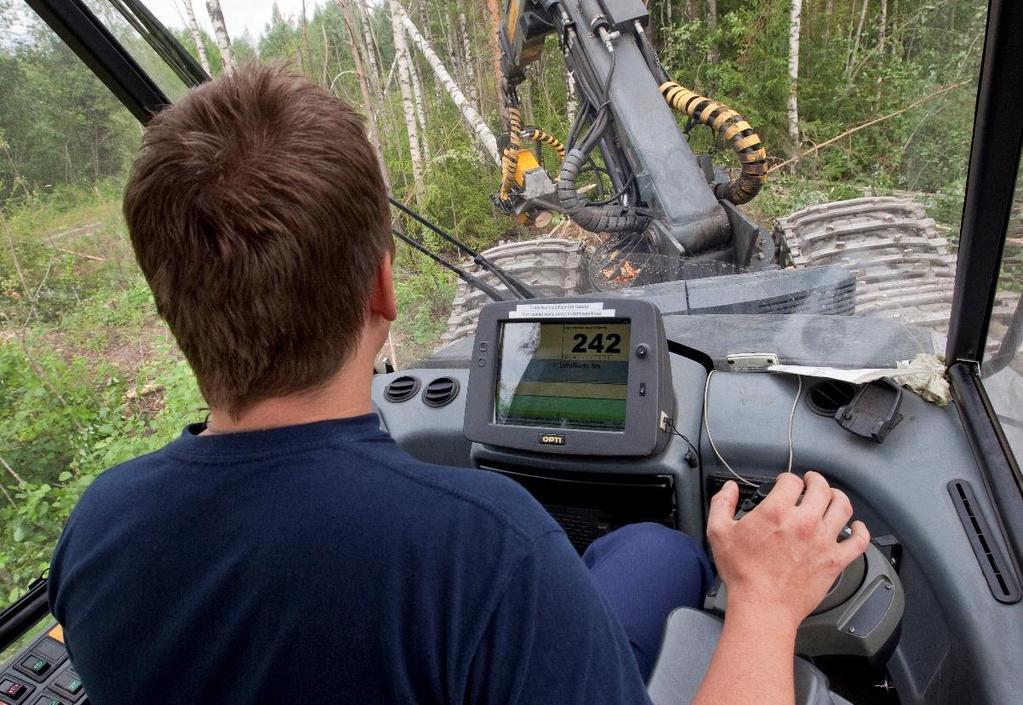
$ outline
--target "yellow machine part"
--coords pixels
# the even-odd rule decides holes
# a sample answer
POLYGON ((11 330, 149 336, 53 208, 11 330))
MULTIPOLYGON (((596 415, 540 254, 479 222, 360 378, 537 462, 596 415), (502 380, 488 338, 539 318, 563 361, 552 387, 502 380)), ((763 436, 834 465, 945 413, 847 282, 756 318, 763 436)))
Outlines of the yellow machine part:
POLYGON ((515 169, 514 179, 516 183, 520 188, 524 187, 525 174, 533 169, 541 167, 532 150, 520 149, 517 154, 517 159, 515 169))
POLYGON ((737 112, 718 102, 703 96, 671 80, 660 85, 660 90, 667 103, 675 110, 712 129, 736 152, 741 165, 740 175, 728 185, 718 196, 737 204, 747 203, 759 192, 767 176, 767 154, 760 138, 747 121, 737 112))

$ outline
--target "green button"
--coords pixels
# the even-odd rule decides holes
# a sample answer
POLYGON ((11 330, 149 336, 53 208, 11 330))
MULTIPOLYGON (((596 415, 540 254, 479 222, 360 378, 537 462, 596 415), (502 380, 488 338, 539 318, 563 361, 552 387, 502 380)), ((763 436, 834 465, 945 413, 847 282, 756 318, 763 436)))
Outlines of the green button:
POLYGON ((34 660, 30 659, 25 662, 28 669, 37 674, 44 672, 49 666, 48 662, 42 659, 36 659, 34 660))
POLYGON ((73 680, 69 681, 65 688, 69 692, 73 694, 77 693, 82 687, 82 682, 78 678, 73 680))

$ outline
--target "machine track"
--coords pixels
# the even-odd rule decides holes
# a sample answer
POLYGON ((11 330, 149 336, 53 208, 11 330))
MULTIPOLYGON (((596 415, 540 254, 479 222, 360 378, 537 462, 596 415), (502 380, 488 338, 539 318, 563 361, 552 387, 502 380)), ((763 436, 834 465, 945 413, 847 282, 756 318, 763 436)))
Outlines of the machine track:
MULTIPOLYGON (((490 261, 530 286, 540 297, 562 297, 583 293, 587 288, 586 262, 581 241, 565 239, 539 239, 499 245, 482 253, 490 261)), ((473 335, 480 309, 491 300, 486 295, 460 281, 441 343, 445 344, 473 335)), ((506 287, 494 276, 469 263, 464 265, 470 272, 499 291, 507 291, 506 287)))
POLYGON ((950 311, 956 260, 949 250, 949 241, 941 235, 934 220, 926 216, 923 207, 911 200, 888 197, 867 197, 812 206, 777 221, 774 231, 782 266, 838 265, 854 273, 857 278, 856 315, 889 317, 911 325, 924 326, 946 333, 950 311))

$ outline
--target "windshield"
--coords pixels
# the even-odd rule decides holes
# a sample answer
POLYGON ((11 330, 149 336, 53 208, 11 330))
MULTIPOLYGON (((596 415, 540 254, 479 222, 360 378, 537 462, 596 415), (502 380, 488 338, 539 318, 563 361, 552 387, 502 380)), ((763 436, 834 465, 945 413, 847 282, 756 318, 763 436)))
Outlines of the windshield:
MULTIPOLYGON (((687 261, 678 273, 694 285, 688 296, 673 289, 671 300, 695 302, 698 279, 742 275, 743 306, 723 311, 761 317, 763 324, 734 327, 737 348, 764 341, 799 341, 816 350, 833 349, 844 366, 893 364, 911 353, 944 350, 987 5, 976 0, 860 0, 805 4, 796 3, 652 3, 648 34, 671 78, 742 113, 764 141, 769 175, 759 196, 737 210, 759 227, 766 251, 736 264, 710 251, 687 261), (888 319, 869 354, 857 355, 826 331, 862 329, 818 324, 820 312, 888 319), (811 278, 825 265, 839 268, 818 282, 772 284, 767 280, 802 270, 811 278), (915 326, 912 335, 890 322, 915 326)), ((0 594, 11 600, 46 568, 55 539, 77 497, 102 470, 165 443, 202 412, 203 401, 134 264, 120 213, 120 193, 142 129, 66 47, 18 0, 0 0, 0 459, 0 594)), ((486 137, 501 134, 500 57, 487 2, 405 2, 408 19, 392 22, 391 3, 366 1, 149 0, 147 7, 213 76, 249 59, 287 60, 337 96, 362 108, 394 195, 478 251, 501 245, 493 259, 549 295, 639 284, 643 261, 627 256, 633 243, 583 231, 563 213, 507 214, 493 204, 502 182, 486 137)), ((394 267, 400 317, 383 353, 400 369, 430 355, 442 344, 471 334, 474 307, 482 303, 451 273, 411 248, 400 246, 394 267)), ((554 36, 547 36, 543 57, 530 65, 520 90, 522 122, 565 142, 578 109, 578 94, 554 36)), ((185 87, 109 0, 86 0, 171 100, 183 95, 185 87)), ((725 181, 739 173, 734 153, 706 127, 688 125, 690 145, 725 181)), ((591 200, 615 200, 607 160, 597 154, 588 173, 580 175, 579 192, 591 200)), ((408 233, 456 262, 465 254, 404 217, 399 222, 408 233)), ((1021 288, 1007 259, 999 316, 1010 316, 1021 288)), ((537 162, 557 176, 557 156, 544 141, 537 162)))

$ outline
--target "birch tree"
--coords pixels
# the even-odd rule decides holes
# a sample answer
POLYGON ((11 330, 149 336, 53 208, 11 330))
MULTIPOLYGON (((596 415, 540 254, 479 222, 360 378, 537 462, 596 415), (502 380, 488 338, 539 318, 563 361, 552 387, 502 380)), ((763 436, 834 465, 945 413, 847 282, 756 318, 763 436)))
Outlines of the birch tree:
POLYGON ((487 0, 486 5, 489 24, 488 42, 492 72, 494 77, 498 109, 501 117, 502 124, 506 122, 506 110, 503 87, 503 74, 501 66, 501 53, 498 38, 501 26, 501 13, 499 0, 487 0))
POLYGON ((227 74, 233 71, 235 64, 231 42, 228 32, 219 0, 206 0, 206 5, 218 46, 220 50, 223 63, 224 70, 227 74))
POLYGON ((494 135, 481 116, 469 103, 465 96, 453 80, 434 50, 421 34, 397 0, 391 0, 392 18, 396 17, 430 66, 438 80, 448 93, 466 124, 476 136, 484 151, 496 165, 500 164, 496 140, 494 135))
POLYGON ((428 140, 428 130, 423 87, 418 68, 413 58, 410 53, 408 63, 410 75, 412 83, 412 94, 416 117, 420 128, 421 146, 424 162, 429 162, 431 157, 428 140))
POLYGON ((191 0, 180 0, 184 8, 186 23, 190 34, 196 46, 199 61, 206 73, 212 75, 212 73, 201 31, 199 27, 191 0))
MULTIPOLYGON (((706 11, 707 15, 706 19, 709 32, 713 35, 716 31, 718 23, 718 15, 717 0, 706 0, 706 11)), ((715 64, 719 61, 719 56, 716 37, 712 37, 710 46, 707 57, 710 63, 715 64)))
POLYGON ((880 9, 878 31, 878 53, 883 58, 886 49, 887 29, 888 0, 880 0, 880 9))
POLYGON ((458 2, 458 24, 462 45, 465 79, 469 99, 471 103, 477 110, 481 110, 480 97, 476 77, 474 62, 474 55, 471 48, 467 17, 461 0, 458 2))
POLYGON ((868 8, 869 4, 869 0, 864 0, 859 19, 856 29, 846 69, 846 78, 850 83, 855 73, 855 68, 858 58, 859 49, 868 8))
POLYGON ((802 0, 791 0, 790 11, 789 46, 789 60, 788 64, 789 86, 788 115, 788 133, 794 149, 798 152, 799 146, 798 80, 802 5, 802 0))
POLYGON ((395 50, 398 81, 400 91, 412 165, 414 195, 417 203, 421 200, 424 171, 424 164, 420 148, 420 141, 414 104, 409 54, 401 19, 404 14, 396 0, 390 0, 392 34, 395 50))
POLYGON ((363 45, 366 49, 365 56, 365 62, 369 70, 370 84, 373 88, 373 94, 382 105, 383 97, 383 87, 377 52, 377 45, 369 18, 369 10, 366 4, 366 0, 358 0, 356 9, 362 29, 363 37, 363 45))

